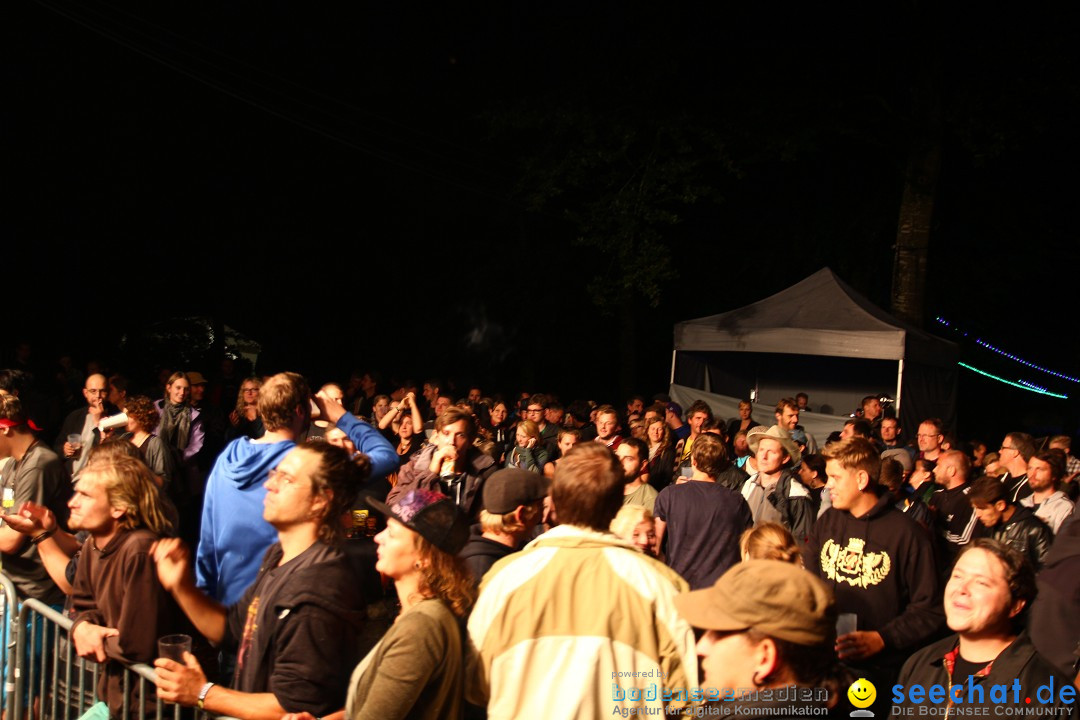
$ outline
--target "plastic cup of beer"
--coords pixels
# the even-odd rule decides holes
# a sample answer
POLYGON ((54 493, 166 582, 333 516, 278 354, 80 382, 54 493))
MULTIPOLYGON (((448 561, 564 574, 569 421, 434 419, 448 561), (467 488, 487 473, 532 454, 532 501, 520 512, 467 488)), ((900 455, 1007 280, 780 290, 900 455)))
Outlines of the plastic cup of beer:
POLYGON ((161 637, 158 641, 158 656, 176 661, 181 664, 185 664, 184 655, 185 652, 191 652, 192 646, 192 640, 191 636, 184 634, 174 634, 161 637))

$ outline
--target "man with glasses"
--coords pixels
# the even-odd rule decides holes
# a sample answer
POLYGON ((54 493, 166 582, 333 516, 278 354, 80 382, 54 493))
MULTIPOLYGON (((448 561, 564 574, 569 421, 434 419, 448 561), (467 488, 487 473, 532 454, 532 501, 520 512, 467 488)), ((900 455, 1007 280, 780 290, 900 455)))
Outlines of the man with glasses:
POLYGON ((549 422, 547 413, 550 404, 546 395, 538 393, 531 396, 526 407, 526 414, 525 418, 536 423, 540 433, 540 440, 548 454, 549 458, 558 458, 558 426, 549 422))
POLYGON ((79 471, 87 462, 91 449, 100 442, 99 421, 109 414, 106 410, 106 400, 109 393, 107 377, 100 374, 92 374, 87 378, 82 392, 88 406, 72 411, 65 419, 59 433, 53 444, 53 449, 64 461, 64 466, 70 477, 79 471), (68 438, 73 435, 79 435, 79 443, 71 443, 68 438))
POLYGON ((943 425, 942 421, 936 418, 930 418, 925 420, 919 425, 916 438, 919 452, 916 459, 924 459, 937 462, 943 452, 941 445, 944 440, 943 425))
POLYGON ((1029 434, 1021 432, 1012 432, 1005 436, 999 450, 999 466, 1008 472, 1001 480, 1006 489, 1006 493, 1012 503, 1017 503, 1033 494, 1033 490, 1027 480, 1028 462, 1035 453, 1035 443, 1029 434))
POLYGON ((346 433, 359 451, 369 456, 372 466, 371 477, 381 477, 397 468, 398 461, 395 449, 376 429, 352 416, 342 405, 311 394, 305 378, 297 374, 286 372, 273 376, 261 387, 257 406, 267 432, 258 439, 238 438, 229 443, 218 458, 206 483, 200 539, 196 555, 196 576, 199 586, 224 605, 234 604, 255 580, 263 554, 277 538, 275 528, 263 519, 263 503, 266 493, 265 482, 268 474, 296 444, 296 440, 309 424, 313 400, 323 418, 346 433))

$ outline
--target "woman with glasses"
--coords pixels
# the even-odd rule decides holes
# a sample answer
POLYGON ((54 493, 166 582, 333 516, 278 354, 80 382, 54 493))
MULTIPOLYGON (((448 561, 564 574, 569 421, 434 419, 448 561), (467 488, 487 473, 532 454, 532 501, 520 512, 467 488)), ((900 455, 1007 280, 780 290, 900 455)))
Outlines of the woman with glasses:
POLYGON ((246 437, 252 439, 257 439, 265 433, 265 428, 258 410, 258 400, 261 381, 255 377, 251 377, 244 380, 239 390, 235 408, 229 415, 230 427, 226 434, 226 440, 230 441, 239 437, 246 437))

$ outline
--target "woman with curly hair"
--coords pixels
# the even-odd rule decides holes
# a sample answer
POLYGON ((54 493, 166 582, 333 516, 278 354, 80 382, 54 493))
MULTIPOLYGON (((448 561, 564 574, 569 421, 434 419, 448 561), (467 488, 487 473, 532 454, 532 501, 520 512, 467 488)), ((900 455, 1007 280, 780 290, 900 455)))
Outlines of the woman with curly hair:
POLYGON ((173 453, 159 436, 152 433, 160 421, 160 414, 152 401, 147 396, 138 395, 127 398, 123 410, 128 419, 126 429, 130 435, 128 439, 138 450, 143 460, 153 473, 159 487, 167 487, 175 475, 175 463, 173 453))
POLYGON ((662 418, 653 418, 647 422, 645 431, 649 449, 648 482, 655 489, 659 491, 671 484, 674 474, 675 458, 676 454, 674 438, 670 428, 662 418))
POLYGON ((464 675, 461 622, 475 598, 471 576, 458 554, 468 538, 468 520, 452 500, 440 493, 419 489, 411 491, 390 506, 369 498, 367 503, 387 516, 387 527, 374 538, 378 546, 376 570, 393 579, 402 609, 393 626, 353 671, 348 694, 345 715, 352 720, 394 717, 459 718, 463 712, 464 675))

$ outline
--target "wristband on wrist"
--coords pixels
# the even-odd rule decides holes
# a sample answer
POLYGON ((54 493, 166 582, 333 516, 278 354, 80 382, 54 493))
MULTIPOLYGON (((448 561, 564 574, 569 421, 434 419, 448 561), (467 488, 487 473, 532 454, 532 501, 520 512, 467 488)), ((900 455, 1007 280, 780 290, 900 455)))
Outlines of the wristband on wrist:
POLYGON ((51 530, 47 530, 30 539, 32 544, 36 545, 54 535, 56 531, 57 527, 54 526, 51 530))
POLYGON ((205 699, 209 691, 216 683, 212 682, 207 682, 202 687, 199 692, 197 700, 197 705, 199 710, 203 710, 205 699))

